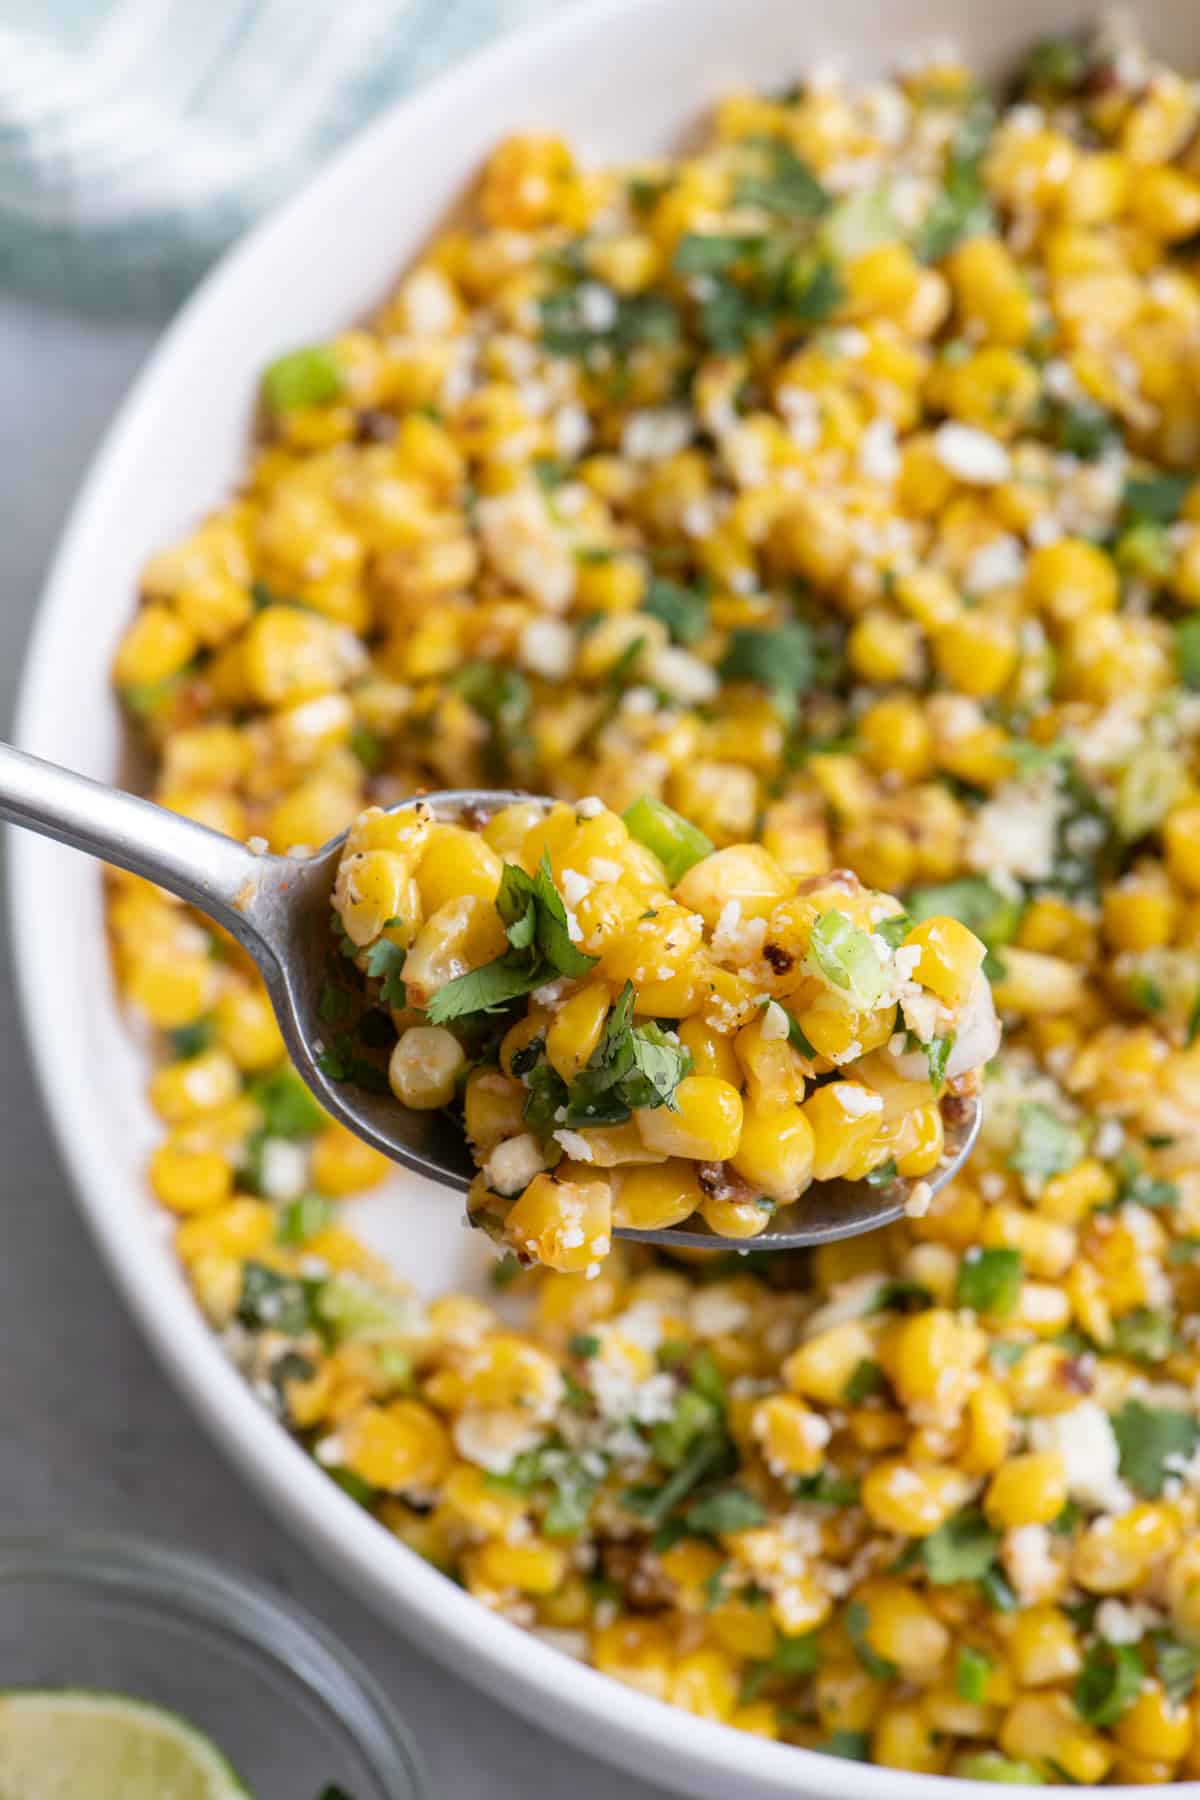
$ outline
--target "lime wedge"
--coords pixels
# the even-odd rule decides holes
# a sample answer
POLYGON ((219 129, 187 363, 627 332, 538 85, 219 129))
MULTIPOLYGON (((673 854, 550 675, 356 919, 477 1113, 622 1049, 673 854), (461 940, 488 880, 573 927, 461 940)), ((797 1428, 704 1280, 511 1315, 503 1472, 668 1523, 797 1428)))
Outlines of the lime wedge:
POLYGON ((173 1713, 125 1696, 83 1691, 10 1690, 0 1695, 0 1800, 247 1800, 247 1791, 213 1743, 173 1713))

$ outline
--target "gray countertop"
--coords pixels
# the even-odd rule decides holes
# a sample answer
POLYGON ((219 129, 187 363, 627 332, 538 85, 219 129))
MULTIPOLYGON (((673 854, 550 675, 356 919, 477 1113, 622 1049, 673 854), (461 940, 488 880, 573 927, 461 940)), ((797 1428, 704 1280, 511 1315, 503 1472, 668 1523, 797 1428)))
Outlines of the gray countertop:
MULTIPOLYGON (((289 1538, 241 1483, 160 1371, 115 1294, 78 1215, 46 1127, 17 1021, 8 955, 0 968, 0 1114, 4 1126, 3 1252, 0 1256, 0 1317, 4 1322, 0 1406, 4 1427, 0 1472, 0 1532, 118 1530, 187 1546, 248 1569, 309 1607, 371 1666, 412 1726, 432 1775, 436 1800, 612 1800, 666 1800, 662 1790, 616 1772, 544 1734, 470 1689, 366 1612, 289 1538)), ((47 562, 91 452, 156 334, 143 325, 89 325, 0 300, 0 594, 0 703, 9 719, 29 622, 47 562)))

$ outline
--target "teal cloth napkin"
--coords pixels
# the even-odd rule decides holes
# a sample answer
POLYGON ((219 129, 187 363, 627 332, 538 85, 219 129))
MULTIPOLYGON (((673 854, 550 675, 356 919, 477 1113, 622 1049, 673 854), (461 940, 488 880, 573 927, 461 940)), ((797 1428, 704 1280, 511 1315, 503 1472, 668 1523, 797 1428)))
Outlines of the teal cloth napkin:
POLYGON ((563 0, 2 0, 0 7, 0 281, 76 310, 152 311, 173 305, 219 251, 261 211, 295 185, 309 168, 381 106, 503 30, 560 6, 563 0))

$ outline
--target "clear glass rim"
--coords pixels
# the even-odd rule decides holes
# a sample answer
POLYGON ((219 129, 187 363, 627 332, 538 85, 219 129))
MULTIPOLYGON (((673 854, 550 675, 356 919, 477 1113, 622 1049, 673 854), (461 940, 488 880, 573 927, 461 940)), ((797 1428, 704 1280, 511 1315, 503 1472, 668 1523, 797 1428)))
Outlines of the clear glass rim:
POLYGON ((260 1654, 299 1678, 325 1709, 335 1714, 386 1787, 404 1777, 417 1800, 430 1792, 423 1763, 382 1690, 361 1663, 326 1627, 238 1567, 231 1573, 206 1556, 154 1542, 107 1534, 58 1536, 0 1534, 0 1591, 31 1582, 67 1586, 74 1581, 119 1594, 152 1597, 178 1618, 191 1618, 230 1629, 260 1654))

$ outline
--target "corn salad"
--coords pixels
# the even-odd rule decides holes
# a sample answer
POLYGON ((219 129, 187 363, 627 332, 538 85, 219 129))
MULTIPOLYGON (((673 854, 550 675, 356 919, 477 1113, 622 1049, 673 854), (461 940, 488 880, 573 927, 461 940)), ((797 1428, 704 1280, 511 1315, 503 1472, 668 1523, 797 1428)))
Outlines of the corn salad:
MULTIPOLYGON (((961 1105, 999 1041, 978 939, 953 916, 911 922, 895 899, 866 890, 850 871, 795 880, 758 844, 719 849, 663 804, 643 796, 621 818, 588 796, 579 807, 510 804, 477 828, 437 821, 429 808, 363 814, 349 833, 332 896, 340 945, 370 980, 398 1033, 387 1067, 391 1089, 403 1106, 430 1111, 462 1101, 462 1119, 479 1171, 471 1190, 470 1211, 527 1260, 594 1277, 610 1248, 613 1225, 646 1229, 680 1224, 697 1211, 716 1234, 749 1239, 816 1180, 923 1177, 938 1167, 945 1141, 939 1094, 961 1105)), ((929 1184, 915 1185, 909 1205, 928 1207, 929 1184)))
MULTIPOLYGON (((342 1200, 383 1178, 382 1160, 323 1117, 289 1075, 264 995, 236 947, 161 893, 116 876, 110 918, 121 986, 165 1046, 150 1094, 165 1128, 150 1171, 198 1299, 266 1403, 382 1524, 496 1610, 643 1692, 750 1732, 902 1769, 1014 1781, 1151 1782, 1200 1778, 1200 1344, 1200 263, 1200 109, 1193 80, 1113 37, 1039 45, 999 100, 946 54, 859 91, 820 73, 787 95, 728 97, 705 147, 681 159, 591 171, 551 137, 510 139, 486 166, 474 223, 441 236, 364 326, 281 358, 265 378, 265 431, 238 494, 150 565, 114 671, 166 805, 284 852, 427 788, 507 785, 624 811, 648 795, 693 821, 718 850, 755 841, 796 886, 835 867, 902 899, 911 918, 953 914, 982 941, 1007 1040, 986 1085, 986 1136, 968 1168, 919 1218, 801 1259, 663 1256, 618 1244, 594 1279, 503 1262, 494 1296, 413 1300, 340 1223, 342 1200)), ((331 1018, 331 1054, 354 1060, 331 1018)))

